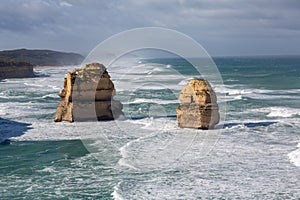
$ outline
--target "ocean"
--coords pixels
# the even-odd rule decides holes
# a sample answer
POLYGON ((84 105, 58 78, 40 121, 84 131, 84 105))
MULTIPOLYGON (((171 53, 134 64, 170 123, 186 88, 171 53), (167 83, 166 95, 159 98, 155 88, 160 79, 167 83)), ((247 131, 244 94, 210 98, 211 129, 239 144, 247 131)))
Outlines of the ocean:
POLYGON ((224 118, 215 130, 182 129, 177 127, 176 108, 179 104, 178 95, 182 87, 197 73, 187 61, 181 58, 161 58, 137 59, 129 61, 124 59, 111 65, 108 69, 117 91, 115 98, 122 101, 126 117, 116 121, 62 123, 54 123, 55 111, 60 98, 58 94, 62 88, 65 74, 76 66, 36 69, 37 78, 9 79, 0 81, 0 159, 0 199, 171 199, 300 199, 300 56, 261 56, 259 57, 219 57, 214 59, 223 80, 223 84, 212 82, 224 118))

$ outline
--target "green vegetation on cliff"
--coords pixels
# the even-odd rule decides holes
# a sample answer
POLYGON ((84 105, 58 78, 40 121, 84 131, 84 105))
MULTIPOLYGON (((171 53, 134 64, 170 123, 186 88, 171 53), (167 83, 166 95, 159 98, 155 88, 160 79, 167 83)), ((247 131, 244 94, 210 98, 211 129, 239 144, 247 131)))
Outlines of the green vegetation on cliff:
POLYGON ((8 67, 12 66, 16 67, 29 66, 33 66, 30 63, 20 59, 11 58, 7 57, 0 56, 0 67, 8 67))
POLYGON ((32 64, 34 66, 58 66, 73 65, 77 65, 81 63, 83 59, 83 56, 79 54, 73 53, 68 53, 49 50, 35 50, 19 49, 17 50, 12 50, 0 51, 0 66, 22 66, 27 65, 28 67, 28 63, 32 64))

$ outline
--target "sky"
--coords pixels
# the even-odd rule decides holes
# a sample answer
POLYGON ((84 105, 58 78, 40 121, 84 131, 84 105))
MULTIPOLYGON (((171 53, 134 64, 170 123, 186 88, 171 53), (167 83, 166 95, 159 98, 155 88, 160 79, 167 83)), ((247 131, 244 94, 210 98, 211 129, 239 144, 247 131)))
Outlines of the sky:
POLYGON ((21 48, 36 49, 48 49, 80 53, 86 55, 102 41, 115 34, 128 29, 153 26, 177 30, 193 38, 205 48, 211 56, 256 55, 300 55, 300 0, 173 0, 68 0, 11 0, 9 1, 1 1, 0 8, 0 50, 21 48))

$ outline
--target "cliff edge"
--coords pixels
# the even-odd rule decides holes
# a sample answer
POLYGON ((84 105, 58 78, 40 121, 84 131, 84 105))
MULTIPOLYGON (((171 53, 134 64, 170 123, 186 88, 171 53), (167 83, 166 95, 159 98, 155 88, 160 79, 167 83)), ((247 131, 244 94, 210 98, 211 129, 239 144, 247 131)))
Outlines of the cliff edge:
POLYGON ((13 78, 21 78, 34 77, 33 66, 28 62, 21 60, 3 57, 0 57, 0 79, 13 78))
POLYGON ((68 53, 49 50, 36 50, 20 49, 15 50, 10 50, 0 51, 0 79, 13 78, 28 78, 35 77, 33 67, 38 66, 57 66, 76 65, 80 64, 84 58, 80 54, 72 53, 68 53))

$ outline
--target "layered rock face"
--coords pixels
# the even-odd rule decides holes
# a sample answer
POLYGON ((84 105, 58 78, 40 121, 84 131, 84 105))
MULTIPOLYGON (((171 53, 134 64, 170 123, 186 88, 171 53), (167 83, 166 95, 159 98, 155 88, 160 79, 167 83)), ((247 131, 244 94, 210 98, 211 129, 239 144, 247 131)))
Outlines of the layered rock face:
POLYGON ((184 128, 212 129, 219 121, 219 114, 216 94, 215 93, 208 82, 202 79, 197 80, 192 80, 185 86, 183 88, 179 96, 179 98, 181 105, 176 108, 177 117, 178 121, 178 126, 184 128))
POLYGON ((0 66, 0 79, 13 78, 30 78, 35 77, 33 70, 33 66, 27 65, 29 66, 0 66))
POLYGON ((110 80, 110 76, 103 65, 98 63, 92 63, 86 65, 80 69, 76 69, 71 72, 68 72, 64 81, 64 88, 59 95, 62 99, 57 108, 55 122, 66 121, 80 121, 95 120, 95 118, 98 120, 112 120, 117 118, 124 113, 122 111, 123 106, 120 101, 113 100, 113 96, 115 95, 115 90, 113 82, 110 80))

